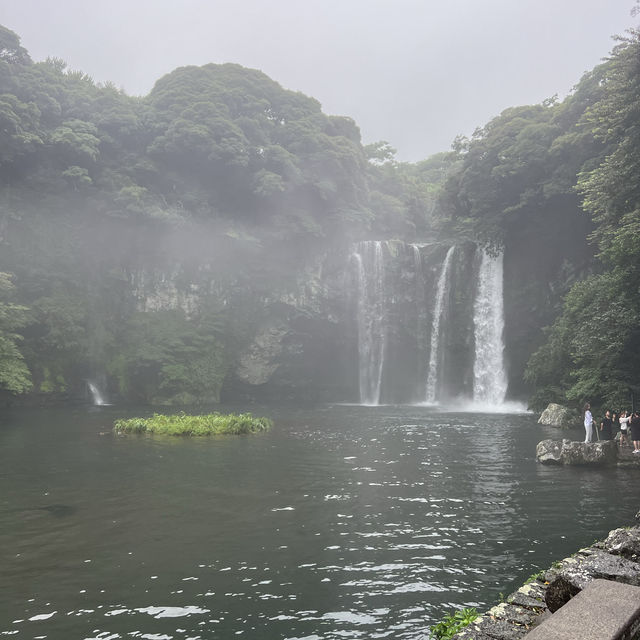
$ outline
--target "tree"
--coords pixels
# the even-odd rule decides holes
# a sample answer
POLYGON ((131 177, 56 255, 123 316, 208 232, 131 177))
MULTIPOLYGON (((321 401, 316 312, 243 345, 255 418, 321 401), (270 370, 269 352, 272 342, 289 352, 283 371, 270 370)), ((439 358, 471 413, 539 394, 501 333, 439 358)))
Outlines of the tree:
POLYGON ((20 44, 20 38, 16 33, 1 25, 0 26, 0 60, 10 64, 27 64, 32 61, 27 51, 20 44))
POLYGON ((640 101, 640 32, 633 30, 628 37, 621 38, 608 61, 599 69, 599 83, 602 88, 598 100, 585 111, 581 121, 603 145, 606 154, 596 166, 580 172, 577 188, 582 195, 584 210, 593 216, 595 228, 591 236, 601 260, 600 273, 574 285, 567 297, 562 314, 550 329, 547 342, 529 361, 528 376, 535 384, 561 389, 567 400, 580 403, 587 399, 596 404, 618 407, 629 402, 629 391, 640 376, 640 292, 638 285, 640 270, 640 101), (549 368, 548 361, 557 362, 557 367, 549 368))
POLYGON ((0 391, 12 394, 20 394, 28 391, 32 388, 31 376, 19 348, 19 343, 22 339, 19 330, 27 324, 26 316, 27 308, 10 302, 10 298, 15 288, 9 274, 0 272, 0 391))
POLYGON ((221 332, 220 319, 215 314, 189 320, 181 310, 168 310, 134 314, 119 348, 109 364, 109 371, 118 381, 120 394, 128 398, 156 404, 187 404, 219 401, 221 386, 226 374, 227 366, 225 349, 218 337, 221 332))

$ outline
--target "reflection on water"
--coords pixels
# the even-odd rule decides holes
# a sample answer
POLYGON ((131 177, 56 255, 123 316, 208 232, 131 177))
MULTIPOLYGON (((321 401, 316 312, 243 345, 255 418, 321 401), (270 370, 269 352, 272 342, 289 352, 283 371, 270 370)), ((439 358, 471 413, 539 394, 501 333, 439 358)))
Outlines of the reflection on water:
POLYGON ((22 411, 3 416, 0 426, 0 635, 18 638, 259 638, 316 639, 353 638, 423 638, 427 627, 455 606, 486 607, 537 571, 615 527, 630 522, 637 506, 630 485, 632 471, 542 467, 534 461, 535 443, 556 434, 529 415, 482 415, 436 412, 435 408, 325 406, 312 409, 267 407, 253 411, 275 418, 273 431, 252 437, 213 439, 173 439, 112 436, 109 430, 118 408, 95 411, 22 411))

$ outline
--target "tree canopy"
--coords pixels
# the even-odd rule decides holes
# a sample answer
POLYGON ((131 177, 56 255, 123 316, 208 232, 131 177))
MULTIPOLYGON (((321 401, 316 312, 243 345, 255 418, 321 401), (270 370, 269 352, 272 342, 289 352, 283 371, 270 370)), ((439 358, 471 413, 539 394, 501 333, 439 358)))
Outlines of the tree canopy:
POLYGON ((110 83, 100 84, 56 58, 34 63, 15 33, 0 25, 0 272, 0 393, 69 393, 97 370, 107 371, 124 397, 156 402, 217 398, 235 358, 280 302, 292 293, 301 272, 317 268, 316 257, 363 238, 470 240, 506 251, 505 291, 508 322, 507 346, 513 371, 524 371, 534 406, 550 400, 622 404, 639 373, 640 265, 640 44, 637 30, 620 39, 609 59, 585 75, 566 99, 508 108, 468 138, 457 137, 450 150, 417 163, 401 163, 386 140, 362 146, 359 129, 351 118, 325 115, 315 99, 286 89, 259 71, 228 63, 181 67, 159 79, 148 96, 130 97, 110 83), (145 307, 159 293, 152 288, 165 277, 185 279, 170 304, 145 307), (213 311, 210 320, 188 306, 191 287, 213 311))

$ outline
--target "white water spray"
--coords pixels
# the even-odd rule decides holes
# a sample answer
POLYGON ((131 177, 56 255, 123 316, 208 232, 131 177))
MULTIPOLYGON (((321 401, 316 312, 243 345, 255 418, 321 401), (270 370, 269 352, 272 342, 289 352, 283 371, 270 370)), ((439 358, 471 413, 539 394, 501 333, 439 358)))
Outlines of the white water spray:
POLYGON ((455 246, 451 246, 446 254, 437 284, 432 322, 430 342, 430 353, 426 387, 426 395, 425 399, 426 403, 435 403, 438 379, 438 374, 440 358, 440 338, 442 321, 445 310, 444 300, 448 287, 449 275, 455 246))
POLYGON ((103 395, 97 386, 97 385, 90 381, 87 381, 87 385, 91 395, 94 405, 99 406, 105 406, 109 404, 105 399, 103 395))
POLYGON ((360 402, 366 405, 378 405, 380 401, 386 341, 386 310, 384 286, 385 271, 384 264, 383 243, 379 241, 365 241, 357 244, 353 256, 357 268, 358 300, 357 320, 358 332, 359 378, 360 402))
POLYGON ((474 404, 496 407, 504 403, 507 387, 507 378, 504 365, 504 353, 503 332, 504 328, 503 299, 503 254, 493 257, 483 250, 478 275, 478 287, 474 307, 475 359, 473 373, 473 400, 474 404))

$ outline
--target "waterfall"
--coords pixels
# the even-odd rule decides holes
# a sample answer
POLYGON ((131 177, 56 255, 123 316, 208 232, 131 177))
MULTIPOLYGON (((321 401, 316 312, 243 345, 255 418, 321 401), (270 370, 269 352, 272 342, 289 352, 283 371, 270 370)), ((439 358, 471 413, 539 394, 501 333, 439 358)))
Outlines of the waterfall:
POLYGON ((504 366, 504 354, 503 331, 504 327, 503 304, 503 254, 493 257, 483 250, 478 275, 478 284, 473 313, 475 345, 475 358, 473 370, 473 402, 496 407, 504 402, 507 388, 507 378, 504 366))
MULTIPOLYGON (((418 353, 423 353, 426 347, 426 341, 427 339, 425 327, 426 323, 426 283, 424 273, 424 268, 422 256, 420 248, 423 245, 414 244, 410 244, 413 254, 414 282, 415 294, 415 331, 418 353)), ((424 379, 425 372, 421 358, 418 362, 419 368, 416 373, 418 379, 424 379)), ((421 390, 417 386, 418 398, 421 390)))
POLYGON ((452 246, 448 250, 443 263, 439 278, 437 283, 431 330, 429 363, 428 367, 426 387, 426 396, 425 401, 433 404, 436 400, 436 394, 438 379, 438 371, 441 351, 440 346, 440 340, 442 320, 445 310, 444 302, 448 287, 449 274, 451 269, 452 257, 456 246, 452 246))
POLYGON ((103 406, 108 405, 103 395, 99 389, 96 384, 90 381, 87 381, 87 385, 93 401, 93 404, 97 406, 103 406))
POLYGON ((386 342, 386 311, 384 282, 385 274, 383 243, 379 241, 364 241, 357 244, 353 254, 357 272, 357 285, 358 291, 357 314, 360 403, 368 405, 378 405, 380 401, 386 342))
POLYGON ((446 247, 438 243, 412 244, 393 241, 365 241, 352 245, 350 259, 354 316, 354 351, 357 343, 357 361, 353 363, 353 380, 357 371, 360 404, 374 406, 383 403, 442 405, 446 398, 455 399, 455 410, 500 412, 525 410, 519 403, 505 402, 508 380, 505 369, 503 279, 503 256, 490 254, 469 242, 446 247))

